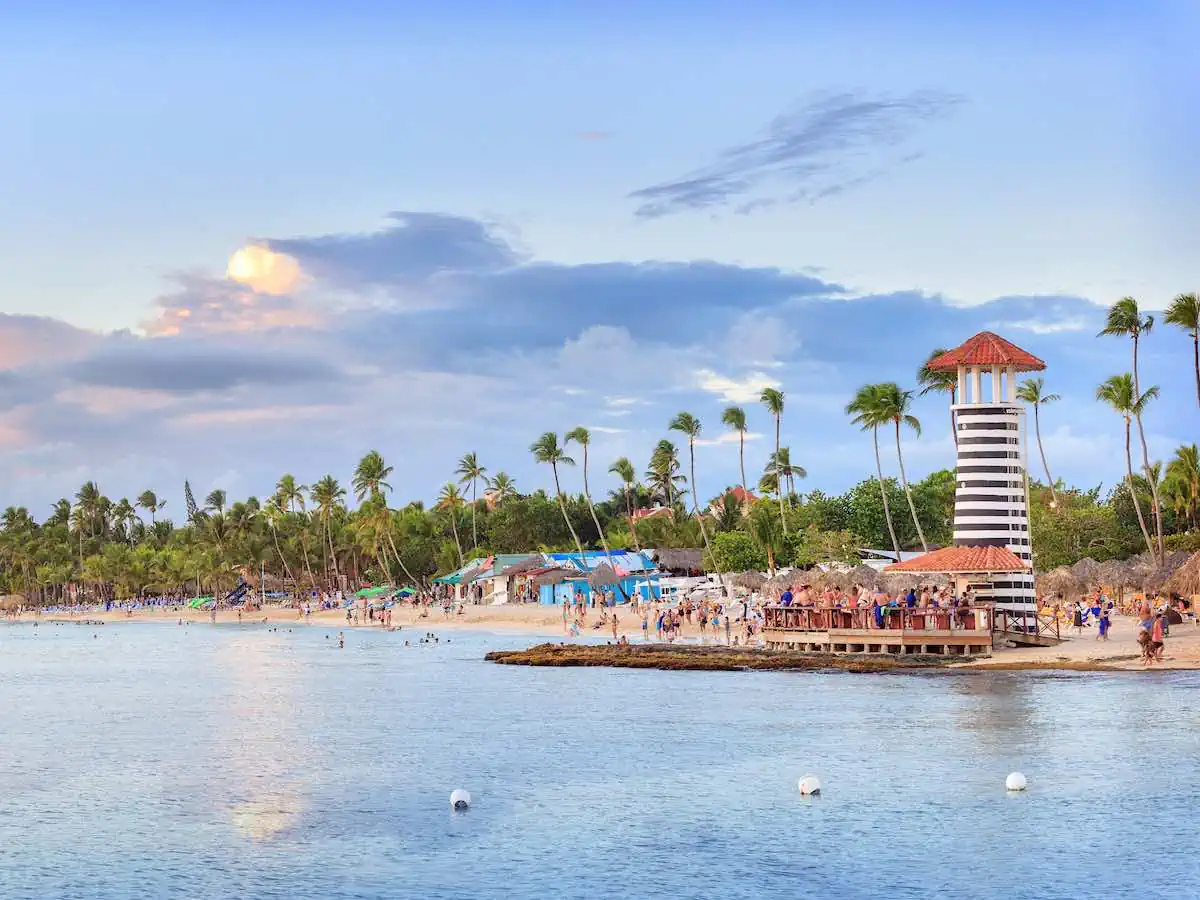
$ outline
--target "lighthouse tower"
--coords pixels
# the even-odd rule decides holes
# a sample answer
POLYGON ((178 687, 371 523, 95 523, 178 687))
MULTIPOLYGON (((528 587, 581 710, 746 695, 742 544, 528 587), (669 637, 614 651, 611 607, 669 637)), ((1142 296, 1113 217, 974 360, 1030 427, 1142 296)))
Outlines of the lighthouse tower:
POLYGON ((953 542, 959 548, 1006 548, 1023 562, 1022 571, 990 572, 974 585, 977 599, 995 601, 997 609, 1018 613, 1036 613, 1036 598, 1032 569, 1026 470, 1026 414, 1016 395, 1017 373, 1044 370, 1045 362, 991 332, 983 332, 927 363, 931 370, 957 372, 957 385, 953 404, 957 444, 956 488, 953 542))

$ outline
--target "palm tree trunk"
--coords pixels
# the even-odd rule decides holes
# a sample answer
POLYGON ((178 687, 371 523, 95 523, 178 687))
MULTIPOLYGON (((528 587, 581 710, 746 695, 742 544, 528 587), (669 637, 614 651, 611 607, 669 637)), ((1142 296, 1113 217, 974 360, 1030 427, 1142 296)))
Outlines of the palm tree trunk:
POLYGON ((1200 405, 1200 329, 1193 332, 1193 345, 1194 365, 1198 405, 1200 405))
POLYGON ((1042 463, 1047 476, 1048 482, 1052 495, 1052 502, 1057 509, 1057 497, 1054 478, 1050 472, 1040 436, 1040 423, 1039 408, 1036 403, 1033 408, 1035 419, 1035 434, 1042 463))
POLYGON ((881 461, 878 439, 878 430, 876 426, 872 429, 878 479, 885 516, 887 526, 897 561, 900 562, 900 548, 890 514, 890 509, 885 485, 882 474, 881 461))
POLYGON ((895 435, 899 467, 902 485, 916 530, 924 552, 928 552, 928 547, 915 507, 911 492, 907 480, 902 455, 900 433, 900 420, 895 420, 895 435))
POLYGON ((785 536, 787 533, 787 528, 784 499, 784 481, 779 472, 780 452, 780 428, 781 416, 776 415, 775 442, 775 454, 776 486, 779 497, 779 502, 781 517, 782 529, 785 536))
POLYGON ((295 578, 282 552, 278 539, 277 529, 272 522, 271 529, 275 546, 288 579, 295 585, 295 578))
MULTIPOLYGON (((1161 565, 1164 559, 1164 548, 1161 509, 1157 480, 1154 476, 1150 466, 1147 441, 1145 437, 1142 416, 1139 410, 1136 417, 1146 477, 1151 489, 1154 519, 1157 542, 1157 554, 1152 548, 1151 553, 1161 565)), ((1135 392, 1135 402, 1140 401, 1141 397, 1138 364, 1139 337, 1135 334, 1133 340, 1133 372, 1135 392)))
POLYGON ((1149 533, 1136 493, 1132 466, 1131 443, 1131 430, 1129 418, 1126 416, 1126 438, 1125 445, 1127 465, 1127 469, 1130 497, 1133 503, 1139 524, 1149 552, 1155 558, 1154 544, 1149 533))
MULTIPOLYGON (((583 475, 585 499, 592 519, 598 533, 609 567, 615 571, 610 549, 605 535, 597 517, 590 493, 588 478, 588 448, 585 443, 584 448, 583 475)), ((618 591, 621 595, 623 600, 629 600, 619 581, 615 584, 618 591)))
POLYGON ((636 532, 636 524, 633 517, 631 494, 627 483, 624 490, 627 507, 627 513, 629 520, 631 531, 631 536, 633 537, 635 549, 640 553, 640 545, 638 536, 636 532))
POLYGON ((580 561, 586 571, 587 565, 584 556, 584 552, 577 534, 570 520, 557 473, 557 468, 556 464, 552 464, 552 471, 561 512, 580 556, 580 561))
POLYGON ((695 474, 694 457, 694 439, 689 438, 689 447, 690 467, 692 486, 693 503, 698 523, 700 527, 707 555, 711 562, 711 549, 708 536, 699 507, 697 485, 695 474))
POLYGON ((951 389, 950 394, 950 403, 949 414, 952 436, 956 450, 958 447, 958 440, 956 424, 956 418, 954 408, 957 396, 957 387, 951 389))
MULTIPOLYGON (((412 583, 414 587, 419 583, 408 569, 397 549, 391 534, 390 521, 390 512, 388 513, 389 521, 389 526, 386 532, 389 545, 401 568, 405 575, 412 583)), ((459 549, 460 563, 460 568, 462 560, 461 548, 459 549)))
POLYGON ((473 550, 478 549, 477 528, 477 478, 472 478, 472 528, 473 550))
POLYGON ((745 430, 739 430, 739 455, 741 476, 743 491, 743 507, 747 504, 749 495, 745 467, 744 448, 745 434, 745 430))

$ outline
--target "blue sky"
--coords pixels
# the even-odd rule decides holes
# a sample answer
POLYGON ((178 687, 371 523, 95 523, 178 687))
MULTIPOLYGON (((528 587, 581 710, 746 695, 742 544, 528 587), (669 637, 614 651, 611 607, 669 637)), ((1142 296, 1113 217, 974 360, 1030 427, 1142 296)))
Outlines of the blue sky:
MULTIPOLYGON (((1049 361, 1048 382, 1065 400, 1047 411, 1048 455, 1066 479, 1111 484, 1121 473, 1117 422, 1089 399, 1098 380, 1128 367, 1126 345, 1094 339, 1103 305, 1131 293, 1153 310, 1196 285, 1196 81, 1186 70, 1198 19, 1186 3, 984 4, 850 2, 813 8, 781 3, 606 4, 468 4, 213 4, 174 7, 58 3, 53 12, 1 3, 0 82, 22 86, 0 99, 0 298, 0 465, 10 501, 42 508, 89 476, 116 497, 150 486, 174 498, 185 476, 198 488, 264 493, 284 469, 309 482, 329 471, 345 479, 358 455, 375 446, 398 466, 401 497, 429 497, 469 449, 528 489, 547 483, 524 449, 541 430, 593 426, 598 462, 626 453, 641 465, 675 411, 693 410, 716 438, 721 407, 770 382, 788 392, 785 440, 810 473, 806 486, 838 491, 870 471, 869 446, 839 412, 859 383, 893 378, 907 385, 926 351, 992 327, 1049 361), (261 248, 246 265, 277 268, 226 277, 230 257, 249 244, 261 248)), ((1158 454, 1197 434, 1184 335, 1162 328, 1147 341, 1144 378, 1164 389, 1148 426, 1158 454)), ((931 399, 917 410, 928 427, 909 452, 917 474, 952 462, 943 408, 931 399)), ((736 447, 723 443, 701 447, 701 492, 712 493, 736 477, 736 447)), ((747 453, 759 470, 765 441, 747 453)))

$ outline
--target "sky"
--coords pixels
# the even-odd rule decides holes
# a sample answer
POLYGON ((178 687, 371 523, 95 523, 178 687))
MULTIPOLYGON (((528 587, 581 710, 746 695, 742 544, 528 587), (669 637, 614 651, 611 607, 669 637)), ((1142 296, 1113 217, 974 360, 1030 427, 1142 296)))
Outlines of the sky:
MULTIPOLYGON (((1097 383, 1130 367, 1128 342, 1096 337, 1106 305, 1127 294, 1154 311, 1196 284, 1200 80, 1190 71, 1200 16, 1188 2, 907 3, 657 2, 572 3, 292 4, 0 3, 0 84, 0 161, 0 505, 25 504, 38 515, 91 478, 112 498, 153 489, 182 511, 182 485, 264 496, 284 471, 309 484, 328 472, 346 483, 359 456, 377 448, 393 466, 396 500, 431 499, 467 451, 529 491, 551 484, 527 451, 540 432, 589 426, 595 492, 615 487, 606 467, 625 454, 641 469, 677 411, 692 411, 705 426, 696 456, 702 497, 739 480, 737 444, 719 423, 724 406, 745 404, 751 419, 746 465, 755 480, 774 436, 756 396, 764 385, 785 390, 783 442, 808 473, 802 488, 842 491, 874 470, 870 441, 842 413, 858 385, 892 379, 909 388, 929 351, 993 329, 1047 361, 1047 387, 1063 396, 1043 414, 1045 448, 1055 475, 1082 486, 1111 485, 1123 475, 1121 420, 1093 401, 1097 383)), ((1143 345, 1142 381, 1162 388, 1146 422, 1153 455, 1163 457, 1200 431, 1187 335, 1159 323, 1143 345)), ((905 436, 910 478, 954 464, 944 397, 918 397, 922 434, 905 436)))

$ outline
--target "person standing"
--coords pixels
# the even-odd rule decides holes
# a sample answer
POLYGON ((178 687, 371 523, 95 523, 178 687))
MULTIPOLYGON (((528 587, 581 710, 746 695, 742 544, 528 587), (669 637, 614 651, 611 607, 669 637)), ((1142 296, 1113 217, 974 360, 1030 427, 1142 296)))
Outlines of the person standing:
POLYGON ((1100 608, 1098 615, 1098 635, 1097 640, 1108 641, 1108 632, 1111 625, 1110 612, 1108 608, 1100 608))

